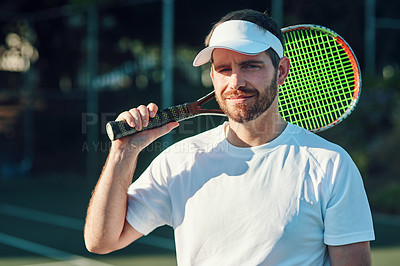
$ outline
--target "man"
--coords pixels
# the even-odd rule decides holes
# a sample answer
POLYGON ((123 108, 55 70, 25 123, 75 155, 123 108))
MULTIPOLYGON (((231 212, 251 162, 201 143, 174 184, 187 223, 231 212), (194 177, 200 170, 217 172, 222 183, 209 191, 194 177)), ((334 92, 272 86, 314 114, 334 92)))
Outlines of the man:
MULTIPOLYGON (((131 184, 139 152, 154 140, 179 125, 175 122, 113 142, 105 167, 93 194, 88 211, 85 229, 85 239, 87 247, 92 252, 107 253, 124 247, 159 226, 167 224, 174 227, 178 264, 183 265, 370 265, 369 241, 374 239, 371 214, 360 174, 348 154, 342 149, 299 127, 286 123, 278 113, 278 88, 286 79, 290 66, 289 59, 283 55, 283 38, 280 29, 266 14, 250 10, 243 10, 229 13, 215 25, 206 40, 207 47, 198 54, 194 61, 195 67, 211 61, 211 75, 217 100, 222 110, 227 114, 229 121, 216 128, 175 144, 159 155, 137 181, 131 184)), ((155 103, 132 109, 119 115, 118 120, 122 120, 139 129, 146 126, 157 110, 155 103)))

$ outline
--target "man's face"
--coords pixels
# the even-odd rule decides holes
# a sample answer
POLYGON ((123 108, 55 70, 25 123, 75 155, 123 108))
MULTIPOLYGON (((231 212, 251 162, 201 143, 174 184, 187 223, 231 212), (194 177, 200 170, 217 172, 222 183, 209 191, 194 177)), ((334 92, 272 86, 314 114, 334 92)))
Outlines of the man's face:
POLYGON ((257 55, 245 55, 230 50, 217 48, 213 52, 213 61, 211 73, 215 91, 216 98, 221 108, 229 118, 236 122, 242 123, 250 121, 255 119, 263 113, 267 111, 276 98, 278 89, 277 80, 277 71, 273 66, 270 58, 268 54, 264 52, 257 55))

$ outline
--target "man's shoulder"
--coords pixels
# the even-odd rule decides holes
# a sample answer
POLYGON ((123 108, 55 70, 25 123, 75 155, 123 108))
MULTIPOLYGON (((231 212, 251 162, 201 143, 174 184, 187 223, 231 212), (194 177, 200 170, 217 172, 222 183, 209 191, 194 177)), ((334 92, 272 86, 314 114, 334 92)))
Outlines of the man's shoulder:
POLYGON ((325 139, 317 134, 295 125, 290 124, 290 131, 292 142, 303 150, 307 151, 311 155, 318 157, 322 156, 327 157, 348 156, 347 152, 343 148, 337 144, 325 139))
POLYGON ((175 143, 165 150, 165 152, 170 152, 183 154, 200 152, 207 151, 219 145, 223 139, 223 125, 221 125, 206 131, 202 132, 190 137, 188 137, 175 143))

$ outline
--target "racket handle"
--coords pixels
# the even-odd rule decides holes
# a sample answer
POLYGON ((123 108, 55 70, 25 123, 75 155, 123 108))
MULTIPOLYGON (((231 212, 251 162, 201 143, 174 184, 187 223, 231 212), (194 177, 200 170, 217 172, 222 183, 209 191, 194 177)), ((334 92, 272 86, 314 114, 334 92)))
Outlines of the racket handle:
POLYGON ((126 122, 120 121, 111 121, 106 124, 106 128, 107 134, 110 140, 116 140, 128 136, 135 134, 135 133, 162 126, 170 122, 177 121, 181 121, 195 115, 189 113, 189 104, 180 104, 182 105, 173 106, 163 110, 157 112, 154 118, 150 118, 148 126, 144 127, 139 131, 135 128, 130 127, 126 122))

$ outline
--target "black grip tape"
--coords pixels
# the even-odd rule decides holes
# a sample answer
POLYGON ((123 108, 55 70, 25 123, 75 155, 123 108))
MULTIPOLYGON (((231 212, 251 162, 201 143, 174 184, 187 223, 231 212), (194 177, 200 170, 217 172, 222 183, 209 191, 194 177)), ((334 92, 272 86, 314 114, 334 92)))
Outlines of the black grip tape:
POLYGON ((188 112, 188 104, 183 104, 181 105, 173 106, 163 110, 157 112, 154 118, 150 118, 148 126, 144 127, 139 131, 136 129, 129 126, 126 122, 120 121, 112 121, 107 123, 106 128, 108 136, 110 140, 114 140, 129 136, 138 132, 158 127, 162 126, 170 122, 177 121, 181 121, 195 115, 188 112))

